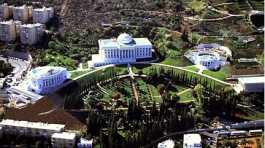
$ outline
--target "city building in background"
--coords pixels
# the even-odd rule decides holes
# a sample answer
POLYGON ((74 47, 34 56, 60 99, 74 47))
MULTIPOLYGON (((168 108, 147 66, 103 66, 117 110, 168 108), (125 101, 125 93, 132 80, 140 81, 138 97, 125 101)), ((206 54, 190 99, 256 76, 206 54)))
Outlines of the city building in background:
POLYGON ((20 39, 22 44, 26 44, 33 45, 39 42, 42 38, 45 31, 45 28, 43 24, 42 24, 36 23, 38 24, 29 24, 21 25, 20 30, 20 39))
POLYGON ((3 41, 8 42, 15 41, 16 39, 16 27, 15 22, 11 20, 12 21, 8 21, 0 22, 0 40, 3 41))
POLYGON ((11 17, 12 15, 12 6, 8 6, 5 2, 4 4, 0 5, 0 18, 1 20, 5 20, 11 17))
POLYGON ((50 19, 54 17, 54 10, 51 6, 50 8, 42 7, 44 8, 39 8, 33 9, 32 15, 33 17, 33 23, 40 23, 44 24, 48 22, 50 19))
POLYGON ((31 10, 29 10, 33 7, 30 7, 30 8, 25 5, 17 7, 13 7, 13 19, 16 20, 24 22, 22 23, 26 23, 28 22, 30 18, 29 13, 31 10))

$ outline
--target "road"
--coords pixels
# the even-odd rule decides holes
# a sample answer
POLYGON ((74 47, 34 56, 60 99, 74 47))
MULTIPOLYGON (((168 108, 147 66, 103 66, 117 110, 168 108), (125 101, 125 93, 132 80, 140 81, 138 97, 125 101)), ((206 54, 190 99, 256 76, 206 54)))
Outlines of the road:
POLYGON ((14 68, 12 72, 15 75, 12 77, 13 81, 16 81, 16 79, 20 79, 22 74, 23 74, 23 72, 28 70, 29 68, 30 70, 30 62, 20 59, 12 57, 9 57, 5 58, 1 56, 0 55, 0 60, 2 60, 11 64, 14 68))
MULTIPOLYGON (((179 135, 181 135, 189 133, 197 133, 210 132, 223 130, 227 130, 226 127, 225 125, 223 128, 211 128, 199 129, 183 131, 171 133, 156 140, 155 140, 149 144, 143 147, 146 148, 150 148, 155 147, 158 143, 173 137, 179 135)), ((235 124, 227 125, 230 126, 230 129, 250 129, 248 128, 255 129, 263 129, 264 127, 264 120, 255 120, 257 121, 252 121, 239 123, 235 124)))

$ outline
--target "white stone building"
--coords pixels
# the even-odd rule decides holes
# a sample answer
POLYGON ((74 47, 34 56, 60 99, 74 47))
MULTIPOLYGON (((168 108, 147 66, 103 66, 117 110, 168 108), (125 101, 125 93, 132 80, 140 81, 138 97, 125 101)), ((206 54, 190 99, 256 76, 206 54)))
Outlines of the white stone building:
POLYGON ((9 18, 12 14, 12 10, 10 6, 9 6, 5 3, 1 5, 0 6, 0 18, 1 20, 5 20, 9 18))
POLYGON ((93 139, 89 140, 82 138, 80 138, 80 140, 77 144, 77 148, 92 148, 93 146, 93 139))
POLYGON ((183 147, 184 148, 202 148, 202 143, 201 136, 198 134, 184 134, 183 147))
POLYGON ((30 74, 30 79, 31 81, 28 87, 28 89, 35 92, 39 94, 48 94, 53 92, 55 88, 56 88, 62 84, 63 84, 66 79, 70 78, 70 75, 66 68, 61 67, 45 66, 43 67, 38 67, 32 70, 30 74))
POLYGON ((42 136, 49 137, 53 134, 55 133, 62 132, 64 129, 65 125, 59 124, 48 124, 40 122, 35 122, 21 121, 6 119, 5 119, 0 122, 0 127, 2 127, 2 132, 5 133, 13 135, 23 135, 35 137, 42 136))
POLYGON ((16 27, 15 22, 11 20, 11 21, 0 22, 0 40, 3 41, 8 42, 15 41, 16 39, 16 27))
POLYGON ((38 24, 27 24, 21 25, 20 30, 20 39, 22 44, 26 44, 33 45, 39 42, 42 38, 45 32, 45 26, 42 24, 36 23, 38 24))
POLYGON ((157 148, 174 148, 175 144, 173 140, 169 139, 165 141, 164 141, 160 143, 159 143, 157 148))
POLYGON ((32 15, 33 17, 33 23, 40 23, 44 24, 48 22, 50 19, 54 17, 54 9, 52 7, 48 8, 45 7, 41 8, 33 9, 32 15))
POLYGON ((91 67, 95 67, 110 64, 115 64, 134 63, 138 59, 151 58, 152 56, 152 45, 150 41, 146 38, 133 38, 129 35, 125 33, 124 33, 120 35, 119 35, 117 39, 103 39, 98 41, 99 45, 99 54, 93 55, 92 56, 92 62, 91 60, 89 64, 91 67))
POLYGON ((11 8, 13 9, 13 19, 16 20, 21 21, 25 23, 27 23, 30 18, 29 13, 30 12, 29 7, 28 7, 25 5, 17 7, 15 7, 11 8))
POLYGON ((227 47, 221 46, 217 44, 201 44, 197 46, 192 50, 187 51, 184 55, 187 58, 194 64, 199 66, 204 69, 208 69, 213 70, 219 69, 220 67, 225 65, 228 64, 227 60, 229 59, 227 58, 232 58, 232 52, 227 47))
POLYGON ((55 148, 74 148, 76 144, 76 139, 77 137, 75 133, 65 132, 61 132, 63 133, 55 133, 51 136, 52 146, 55 148))
POLYGON ((249 92, 247 93, 256 92, 264 92, 264 87, 265 77, 263 76, 258 76, 254 77, 242 77, 238 78, 238 82, 239 84, 242 88, 244 92, 249 92))

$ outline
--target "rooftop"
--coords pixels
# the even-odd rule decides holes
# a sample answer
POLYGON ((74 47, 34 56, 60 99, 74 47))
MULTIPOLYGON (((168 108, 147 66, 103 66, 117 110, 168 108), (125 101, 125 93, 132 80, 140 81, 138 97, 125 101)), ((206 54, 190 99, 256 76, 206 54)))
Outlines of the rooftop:
POLYGON ((22 27, 31 28, 32 27, 43 26, 43 24, 37 23, 33 24, 24 24, 20 26, 22 27))
POLYGON ((105 39, 99 40, 99 45, 100 43, 101 47, 110 48, 122 46, 128 46, 143 45, 152 46, 151 42, 146 38, 133 38, 133 42, 126 44, 121 44, 116 40, 118 39, 105 39))
POLYGON ((158 144, 158 148, 174 148, 175 145, 173 140, 169 139, 167 140, 162 142, 158 144))
POLYGON ((52 7, 46 8, 48 7, 43 7, 41 8, 36 8, 32 10, 35 11, 44 11, 54 9, 52 7))
POLYGON ((31 73, 32 77, 38 77, 36 78, 41 77, 45 77, 49 76, 54 75, 67 69, 62 67, 46 66, 42 66, 44 67, 38 67, 32 70, 31 73))
POLYGON ((52 136, 52 138, 61 139, 65 139, 72 140, 76 138, 76 134, 74 133, 67 132, 63 132, 61 133, 54 133, 52 136))
POLYGON ((133 42, 133 38, 128 34, 126 33, 122 33, 124 34, 120 34, 117 39, 118 42, 124 44, 129 44, 133 42))
POLYGON ((264 83, 265 81, 265 77, 263 76, 259 76, 255 77, 244 77, 238 78, 238 82, 239 81, 243 83, 264 83))
POLYGON ((184 134, 184 142, 190 144, 196 144, 201 143, 201 138, 200 134, 184 134))
POLYGON ((46 96, 36 102, 37 103, 27 105, 26 107, 20 109, 12 108, 8 108, 5 115, 4 119, 9 119, 25 121, 36 122, 42 122, 52 124, 61 124, 65 125, 65 129, 70 130, 79 130, 85 126, 79 119, 75 117, 71 114, 64 110, 64 109, 56 107, 56 111, 54 109, 56 105, 55 104, 54 102, 58 102, 56 104, 61 104, 63 103, 62 98, 61 98, 57 95, 53 96, 53 95, 48 96, 50 97, 46 96), (53 110, 52 112, 49 111, 53 110))
POLYGON ((111 48, 111 47, 128 46, 143 45, 147 45, 152 46, 151 42, 146 38, 132 38, 129 34, 125 33, 121 34, 120 34, 117 39, 103 39, 99 40, 99 43, 101 47, 111 48))
POLYGON ((35 122, 21 121, 15 120, 5 119, 0 122, 0 126, 2 125, 3 127, 3 125, 19 127, 33 128, 38 129, 45 129, 57 131, 62 131, 60 130, 64 129, 65 125, 61 124, 50 124, 39 122, 35 122))
POLYGON ((7 20, 9 21, 4 21, 0 22, 0 24, 13 24, 15 22, 12 20, 7 20))

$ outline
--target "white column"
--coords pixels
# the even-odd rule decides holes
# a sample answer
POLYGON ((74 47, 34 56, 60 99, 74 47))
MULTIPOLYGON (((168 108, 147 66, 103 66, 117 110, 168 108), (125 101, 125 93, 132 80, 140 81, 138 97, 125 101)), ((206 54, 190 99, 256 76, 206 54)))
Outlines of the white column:
POLYGON ((122 50, 121 54, 122 52, 122 58, 124 58, 124 50, 122 50))

